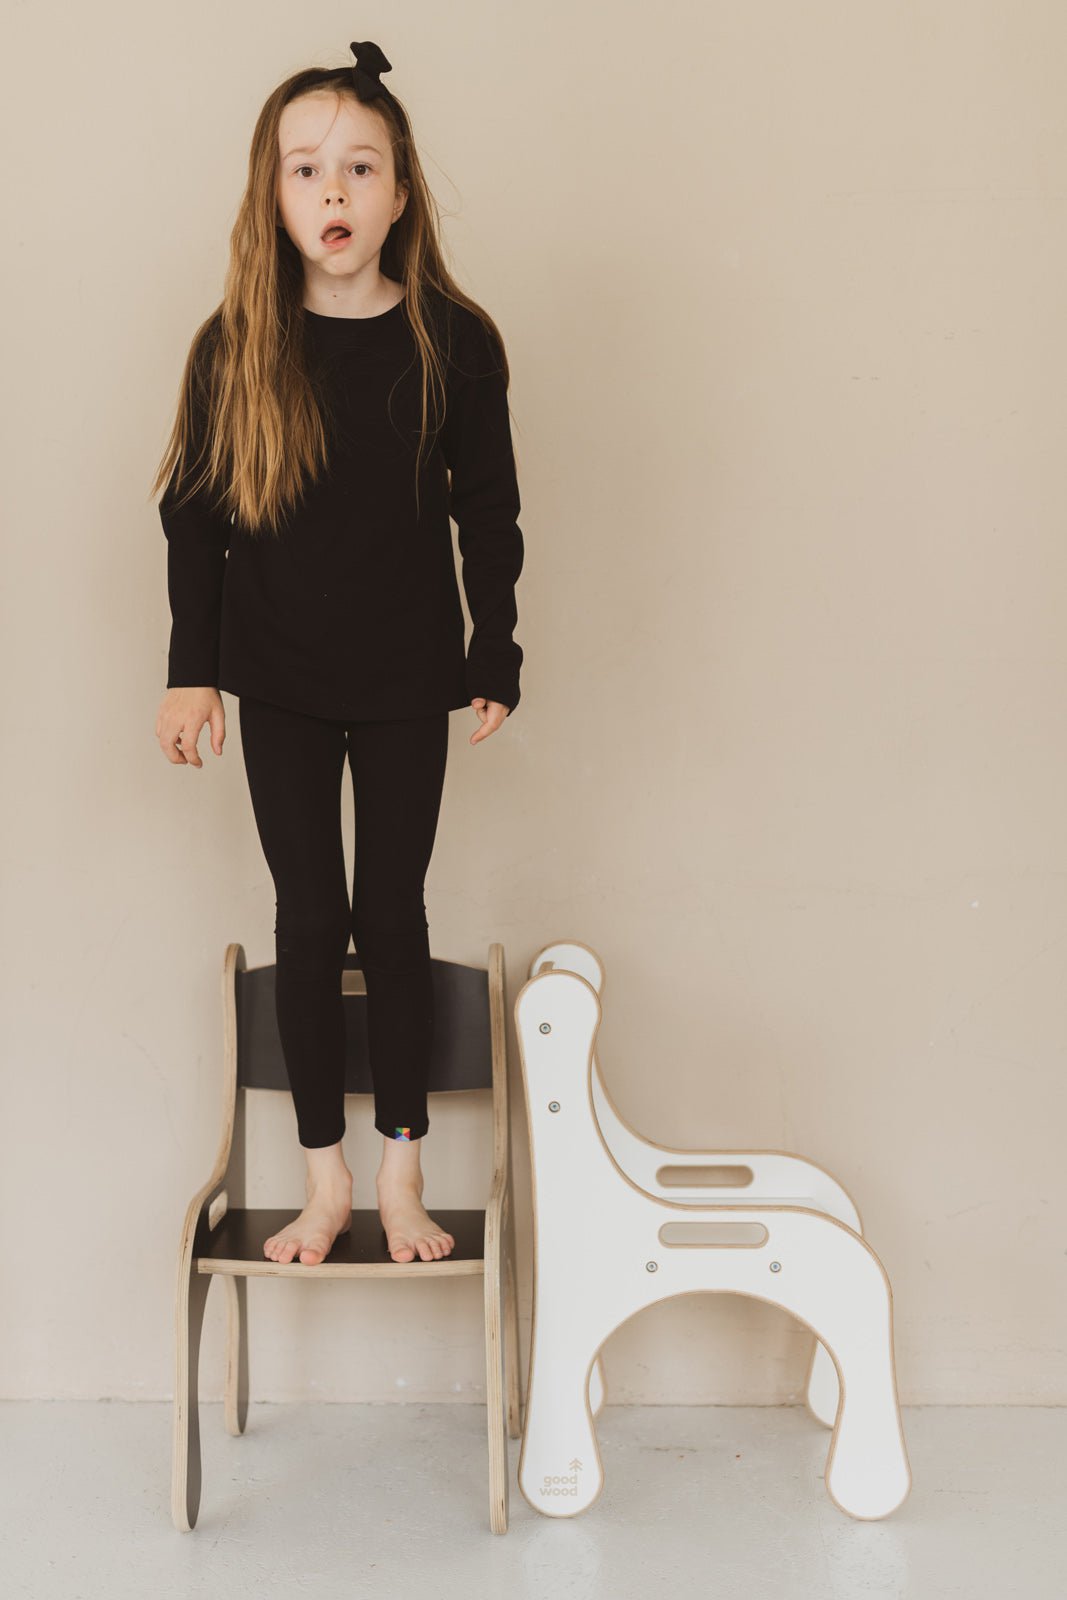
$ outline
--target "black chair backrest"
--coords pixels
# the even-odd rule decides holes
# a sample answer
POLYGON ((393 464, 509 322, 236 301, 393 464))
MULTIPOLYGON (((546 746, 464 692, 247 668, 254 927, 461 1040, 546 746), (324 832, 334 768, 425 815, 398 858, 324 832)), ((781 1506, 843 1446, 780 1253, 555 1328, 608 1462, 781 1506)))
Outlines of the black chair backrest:
MULTIPOLYGON (((432 958, 431 965, 435 1010, 435 1024, 428 1079, 429 1092, 492 1088, 492 1053, 488 969, 432 958)), ((276 1018, 275 999, 276 965, 271 964, 236 972, 237 1084, 247 1088, 289 1090, 289 1085, 276 1018)), ((358 974, 354 984, 363 984, 361 961, 357 952, 345 956, 342 999, 346 1031, 346 1094, 374 1092, 367 1049, 366 992, 344 992, 349 974, 358 974)))

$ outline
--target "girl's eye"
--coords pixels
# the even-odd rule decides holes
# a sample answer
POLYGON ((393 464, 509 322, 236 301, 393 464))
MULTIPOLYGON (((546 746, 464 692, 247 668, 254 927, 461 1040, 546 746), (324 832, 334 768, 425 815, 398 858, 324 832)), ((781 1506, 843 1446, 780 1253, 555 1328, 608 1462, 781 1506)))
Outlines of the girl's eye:
MULTIPOLYGON (((303 165, 294 170, 294 175, 299 175, 305 171, 309 172, 313 170, 309 165, 303 165)), ((370 164, 360 162, 352 164, 355 167, 361 167, 370 172, 370 164)))

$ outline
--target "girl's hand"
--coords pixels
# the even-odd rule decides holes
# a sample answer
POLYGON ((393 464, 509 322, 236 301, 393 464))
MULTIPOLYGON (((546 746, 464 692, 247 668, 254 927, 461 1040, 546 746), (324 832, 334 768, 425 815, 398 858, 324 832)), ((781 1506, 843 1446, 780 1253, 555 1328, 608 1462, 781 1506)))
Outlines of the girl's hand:
POLYGON ((203 764, 196 746, 205 722, 210 725, 210 745, 216 755, 221 757, 225 735, 225 712, 220 693, 216 687, 177 687, 167 690, 160 707, 156 725, 156 734, 164 754, 174 764, 189 764, 200 768, 203 764))
POLYGON ((474 698, 471 703, 483 725, 471 737, 469 743, 474 744, 487 737, 499 728, 505 719, 510 708, 504 704, 481 698, 474 698))

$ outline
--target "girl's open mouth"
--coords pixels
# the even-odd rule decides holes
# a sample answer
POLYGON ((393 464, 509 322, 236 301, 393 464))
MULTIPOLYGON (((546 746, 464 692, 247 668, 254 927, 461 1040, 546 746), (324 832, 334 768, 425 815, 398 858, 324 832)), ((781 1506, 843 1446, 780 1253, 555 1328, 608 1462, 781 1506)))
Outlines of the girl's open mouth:
POLYGON ((348 243, 351 237, 351 231, 344 226, 339 224, 327 229, 322 236, 322 243, 328 248, 339 248, 348 243))

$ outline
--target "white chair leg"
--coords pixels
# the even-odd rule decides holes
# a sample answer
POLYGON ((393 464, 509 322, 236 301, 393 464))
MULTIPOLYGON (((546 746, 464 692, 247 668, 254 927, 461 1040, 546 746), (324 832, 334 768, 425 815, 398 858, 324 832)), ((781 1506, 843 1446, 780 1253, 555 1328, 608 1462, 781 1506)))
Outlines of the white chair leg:
POLYGON ((595 1418, 602 1409, 606 1399, 606 1386, 602 1361, 598 1351, 590 1368, 589 1387, 589 1407, 591 1415, 595 1418))
POLYGON ((788 1225, 790 1269, 798 1289, 790 1294, 784 1284, 781 1302, 806 1320, 839 1368, 839 1401, 825 1474, 826 1491, 840 1508, 858 1519, 871 1520, 889 1516, 910 1492, 911 1477, 898 1403, 894 1368, 891 1294, 884 1268, 867 1242, 841 1225, 803 1213, 794 1213, 788 1225), (796 1219, 808 1215, 813 1226, 795 1226, 796 1219))
POLYGON ((563 1324, 537 1330, 533 1341, 523 1437, 517 1476, 522 1494, 532 1506, 550 1516, 571 1516, 589 1508, 603 1487, 604 1474, 588 1402, 591 1372, 596 1363, 596 1350, 587 1350, 563 1324))
POLYGON ((833 1428, 836 1419, 840 1398, 840 1385, 832 1356, 818 1338, 814 1338, 812 1355, 805 1393, 805 1401, 810 1414, 823 1426, 833 1428))

